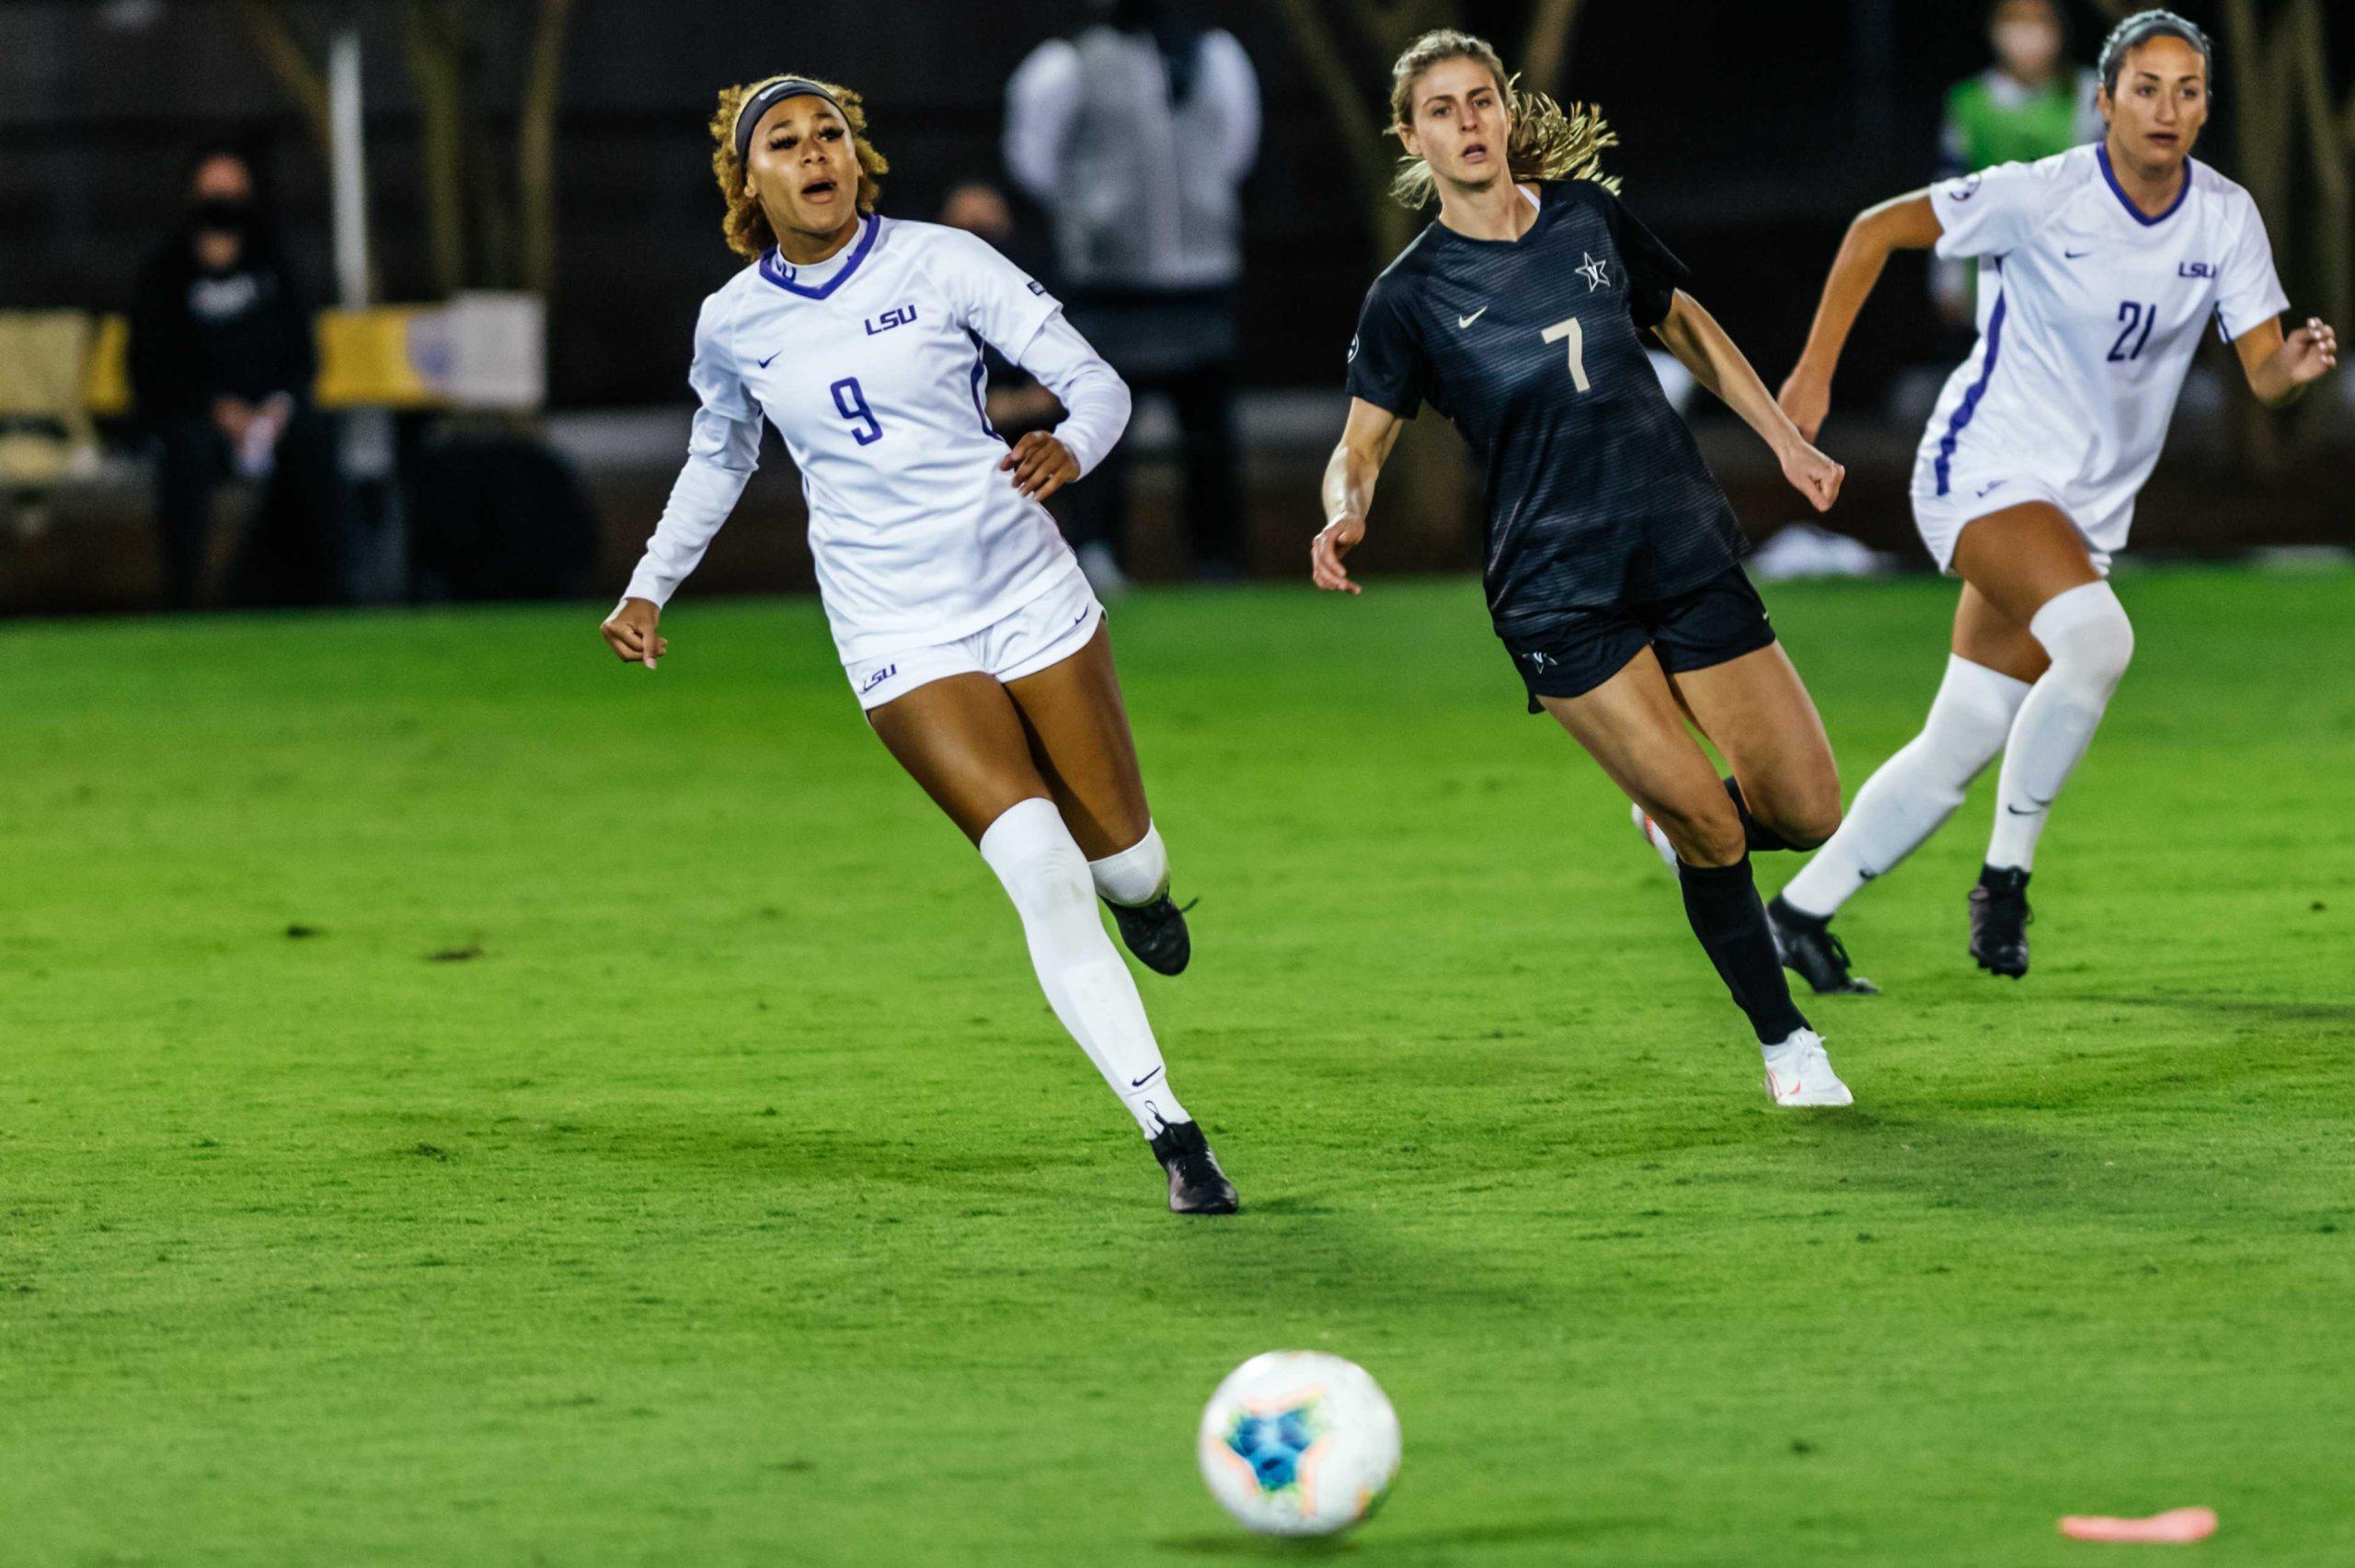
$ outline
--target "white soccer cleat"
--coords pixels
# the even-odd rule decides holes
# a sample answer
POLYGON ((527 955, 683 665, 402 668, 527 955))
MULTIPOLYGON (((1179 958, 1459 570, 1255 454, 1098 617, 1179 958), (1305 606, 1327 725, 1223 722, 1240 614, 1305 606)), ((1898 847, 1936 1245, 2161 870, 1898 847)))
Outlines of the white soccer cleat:
POLYGON ((1853 1093, 1832 1070, 1820 1036, 1810 1029, 1799 1029, 1779 1044, 1762 1047, 1764 1087, 1776 1105, 1790 1107, 1849 1106, 1854 1103, 1853 1093))
POLYGON ((1677 867, 1677 854, 1672 845, 1655 821, 1647 815, 1639 805, 1631 805, 1631 819, 1650 848, 1672 872, 1677 867))

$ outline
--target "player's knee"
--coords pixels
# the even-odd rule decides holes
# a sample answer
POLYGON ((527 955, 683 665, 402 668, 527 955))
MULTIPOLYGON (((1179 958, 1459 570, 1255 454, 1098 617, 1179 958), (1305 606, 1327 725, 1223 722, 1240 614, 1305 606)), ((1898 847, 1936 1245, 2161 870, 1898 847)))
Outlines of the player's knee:
POLYGON ((1748 836, 1742 821, 1729 801, 1690 810, 1655 809, 1650 814, 1685 864, 1718 868, 1738 864, 1748 853, 1748 836))
POLYGON ((2030 631, 2053 658, 2053 673, 2099 690, 2106 696, 2122 679, 2132 658, 2135 642, 2131 621, 2107 582, 2094 582, 2073 589, 2052 598, 2031 618, 2030 631))
POLYGON ((1836 783, 1827 789, 1812 791, 1787 807, 1773 824, 1778 834, 1798 851, 1811 851, 1825 842, 1837 831, 1843 818, 1836 783))

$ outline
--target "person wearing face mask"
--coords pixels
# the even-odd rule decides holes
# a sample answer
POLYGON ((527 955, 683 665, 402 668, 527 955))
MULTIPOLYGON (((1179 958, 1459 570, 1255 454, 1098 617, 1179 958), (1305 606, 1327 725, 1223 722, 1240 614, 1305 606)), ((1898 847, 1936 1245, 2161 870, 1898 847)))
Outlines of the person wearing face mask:
POLYGON ((332 433, 309 402, 317 367, 309 303, 285 264, 259 198, 253 166, 241 152, 214 148, 201 152, 190 164, 187 218, 143 270, 130 315, 129 371, 137 411, 159 446, 156 511, 164 601, 172 609, 191 609, 205 599, 212 499, 219 480, 232 474, 265 484, 264 498, 231 579, 230 597, 240 603, 319 603, 343 599, 344 525, 332 433))
MULTIPOLYGON (((2100 84, 2097 73, 2066 59, 2069 39, 2066 17, 2057 0, 1997 0, 1989 12, 1988 37, 1996 62, 1985 72, 1957 84, 1947 96, 1936 177, 1956 178, 2007 162, 2029 163, 2099 139, 2104 126, 2095 102, 2100 84)), ((1939 261, 1933 268, 1934 292, 1942 314, 1955 325, 1968 324, 1974 309, 1974 269, 1969 263, 1939 261)))

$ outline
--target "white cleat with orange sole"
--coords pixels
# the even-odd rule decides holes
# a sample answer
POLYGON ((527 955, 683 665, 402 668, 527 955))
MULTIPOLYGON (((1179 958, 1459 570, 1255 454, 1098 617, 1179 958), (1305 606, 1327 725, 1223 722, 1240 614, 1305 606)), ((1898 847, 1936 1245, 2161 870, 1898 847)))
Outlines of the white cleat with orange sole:
POLYGON ((1678 863, 1676 851, 1654 820, 1646 814, 1641 807, 1631 803, 1631 819, 1648 844, 1670 870, 1674 871, 1678 863))
POLYGON ((1854 1094, 1832 1070, 1821 1037, 1810 1029, 1799 1029, 1778 1044, 1763 1046, 1764 1088, 1776 1105, 1789 1107, 1833 1107, 1853 1105, 1854 1094))

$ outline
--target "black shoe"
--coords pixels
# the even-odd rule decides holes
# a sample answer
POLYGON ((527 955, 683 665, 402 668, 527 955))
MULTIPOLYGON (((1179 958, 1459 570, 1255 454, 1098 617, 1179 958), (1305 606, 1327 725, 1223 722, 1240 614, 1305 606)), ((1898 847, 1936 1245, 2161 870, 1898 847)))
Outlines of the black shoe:
POLYGON ((1190 956, 1190 940, 1183 910, 1175 905, 1166 891, 1146 904, 1129 906, 1108 901, 1125 945, 1147 967, 1165 976, 1175 976, 1187 968, 1190 956))
POLYGON ((1168 1173, 1170 1210, 1179 1214, 1225 1215, 1236 1213, 1240 1206, 1236 1190, 1222 1171, 1197 1122, 1166 1125, 1151 1141, 1151 1150, 1168 1173))
POLYGON ((1817 993, 1879 994, 1877 985, 1851 972, 1851 961, 1840 939, 1829 932, 1830 917, 1815 918, 1796 910, 1778 895, 1767 904, 1768 920, 1777 953, 1784 966, 1800 975, 1817 993))
POLYGON ((2024 869, 1986 867, 1969 895, 1970 934, 1970 952, 1981 967, 1998 975, 2019 978, 2028 973, 2029 955, 2026 928, 2034 919, 2024 892, 2031 874, 2024 869))

